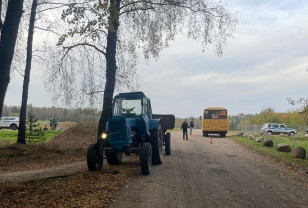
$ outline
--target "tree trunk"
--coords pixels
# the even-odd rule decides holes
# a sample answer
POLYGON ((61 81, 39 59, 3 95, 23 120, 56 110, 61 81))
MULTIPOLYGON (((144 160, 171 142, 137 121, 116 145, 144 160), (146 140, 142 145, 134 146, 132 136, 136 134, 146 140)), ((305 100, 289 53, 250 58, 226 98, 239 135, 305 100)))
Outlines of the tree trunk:
POLYGON ((2 111, 4 103, 5 96, 10 79, 10 70, 13 57, 16 40, 18 32, 18 28, 23 11, 23 0, 8 0, 8 6, 5 21, 3 27, 1 31, 0 50, 0 118, 2 115, 2 111))
POLYGON ((0 32, 2 28, 3 27, 2 18, 2 0, 0 0, 0 32))
POLYGON ((26 142, 25 136, 26 126, 26 117, 27 107, 28 93, 30 78, 31 67, 32 59, 32 45, 33 41, 34 27, 36 18, 37 0, 33 0, 32 4, 30 20, 29 25, 28 35, 27 46, 27 54, 25 71, 24 78, 23 89, 21 106, 20 115, 20 122, 19 126, 17 143, 20 143, 25 144, 26 142))
POLYGON ((116 69, 117 71, 116 60, 116 51, 117 37, 117 33, 119 25, 119 16, 120 4, 121 0, 110 0, 110 5, 111 5, 109 9, 110 13, 109 19, 111 22, 111 27, 109 27, 107 36, 106 59, 106 82, 104 94, 103 103, 102 113, 99 122, 98 130, 97 135, 97 142, 99 142, 103 131, 106 130, 106 124, 111 115, 112 107, 112 102, 115 85, 116 69))

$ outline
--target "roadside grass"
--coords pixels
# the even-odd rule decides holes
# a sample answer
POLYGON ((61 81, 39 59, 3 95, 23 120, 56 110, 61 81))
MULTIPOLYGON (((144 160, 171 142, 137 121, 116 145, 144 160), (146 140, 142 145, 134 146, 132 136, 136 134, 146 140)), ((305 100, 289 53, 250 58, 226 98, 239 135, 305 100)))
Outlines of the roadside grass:
MULTIPOLYGON (((0 146, 12 144, 16 143, 18 134, 18 130, 14 131, 7 129, 1 129, 0 134, 0 146)), ((46 131, 45 132, 45 136, 46 140, 31 140, 30 143, 34 143, 46 141, 52 138, 62 132, 56 131, 52 131, 48 130, 46 131)), ((27 143, 29 141, 27 137, 26 140, 27 143)))
POLYGON ((17 144, 18 131, 13 131, 9 129, 1 129, 0 134, 0 172, 19 171, 37 169, 74 162, 84 160, 87 151, 85 148, 81 148, 61 150, 57 148, 53 148, 48 146, 44 142, 51 139, 62 132, 59 131, 49 131, 51 130, 44 131, 44 139, 31 139, 30 143, 27 137, 26 140, 27 144, 17 144))
POLYGON ((241 133, 243 131, 228 131, 228 133, 226 134, 231 135, 237 135, 241 133))
POLYGON ((289 144, 293 150, 297 147, 302 147, 306 149, 307 152, 308 148, 308 138, 303 136, 286 137, 278 136, 266 136, 262 138, 267 139, 271 139, 273 142, 273 147, 267 147, 263 146, 263 142, 259 143, 254 140, 250 140, 246 137, 238 136, 233 136, 232 138, 237 142, 241 144, 257 151, 263 154, 268 155, 278 160, 290 165, 296 165, 300 166, 304 168, 308 168, 308 164, 307 159, 302 160, 304 159, 294 158, 293 155, 293 151, 290 153, 284 152, 280 152, 276 150, 276 145, 279 144, 289 144), (293 139, 295 140, 295 144, 293 148, 293 139))
POLYGON ((176 128, 172 129, 166 131, 168 132, 172 132, 182 130, 179 128, 176 128))

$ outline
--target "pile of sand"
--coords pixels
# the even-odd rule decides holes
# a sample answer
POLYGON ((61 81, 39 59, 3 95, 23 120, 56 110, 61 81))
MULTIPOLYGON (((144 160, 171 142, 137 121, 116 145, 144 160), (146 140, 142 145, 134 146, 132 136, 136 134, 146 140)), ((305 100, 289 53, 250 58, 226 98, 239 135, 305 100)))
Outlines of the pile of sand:
POLYGON ((58 123, 57 127, 61 126, 63 131, 68 129, 78 124, 75 122, 69 121, 65 121, 67 122, 58 122, 58 123))
POLYGON ((45 142, 45 144, 47 147, 59 149, 63 150, 68 149, 82 148, 86 148, 91 144, 95 143, 96 141, 97 128, 98 124, 94 122, 85 122, 83 123, 76 124, 69 128, 65 130, 64 128, 64 131, 53 138, 45 142))

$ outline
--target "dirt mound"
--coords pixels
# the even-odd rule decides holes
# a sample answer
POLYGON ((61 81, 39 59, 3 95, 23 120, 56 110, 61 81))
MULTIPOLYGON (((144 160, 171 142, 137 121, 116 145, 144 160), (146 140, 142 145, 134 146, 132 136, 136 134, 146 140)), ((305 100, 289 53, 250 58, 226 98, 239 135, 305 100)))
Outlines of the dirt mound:
POLYGON ((63 130, 63 131, 68 129, 78 124, 75 122, 69 121, 65 121, 67 122, 58 122, 58 127, 61 126, 63 130))
POLYGON ((63 150, 68 149, 83 148, 87 148, 90 144, 95 143, 96 139, 97 128, 98 124, 94 122, 87 122, 83 123, 77 124, 69 128, 46 142, 45 141, 45 145, 48 147, 55 148, 63 150))

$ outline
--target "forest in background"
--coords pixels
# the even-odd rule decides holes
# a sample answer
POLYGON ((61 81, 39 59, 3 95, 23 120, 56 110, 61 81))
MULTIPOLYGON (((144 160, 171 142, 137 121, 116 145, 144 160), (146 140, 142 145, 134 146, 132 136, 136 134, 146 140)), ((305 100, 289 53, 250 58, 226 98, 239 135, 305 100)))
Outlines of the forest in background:
MULTIPOLYGON (((308 123, 307 121, 308 117, 307 112, 302 112, 294 111, 283 113, 279 113, 275 112, 273 108, 267 108, 256 114, 245 114, 241 113, 237 115, 228 115, 229 127, 229 131, 241 131, 243 128, 243 126, 256 125, 262 125, 265 123, 277 122, 286 124, 288 126, 306 126, 308 123)), ((49 107, 35 107, 31 105, 28 105, 28 109, 32 109, 33 112, 37 119, 43 121, 48 120, 49 116, 55 116, 59 122, 69 121, 78 122, 76 123, 87 121, 94 121, 98 122, 100 115, 101 111, 97 109, 87 108, 71 108, 49 107)), ((201 128, 202 123, 201 116, 197 118, 190 116, 192 117, 184 118, 176 118, 175 127, 179 128, 184 120, 185 118, 189 122, 193 119, 195 123, 195 128, 201 128)), ((19 116, 20 108, 19 106, 8 106, 4 105, 3 116, 19 116)))
MULTIPOLYGON (((41 121, 47 120, 51 116, 56 116, 58 122, 70 121, 77 122, 77 123, 87 121, 97 121, 99 120, 101 111, 97 110, 98 109, 86 108, 70 108, 50 107, 35 107, 31 105, 28 105, 27 110, 28 108, 28 113, 32 108, 32 111, 36 118, 41 121)), ((3 112, 3 116, 14 116, 18 117, 19 115, 20 110, 20 106, 10 106, 4 105, 3 112)))

